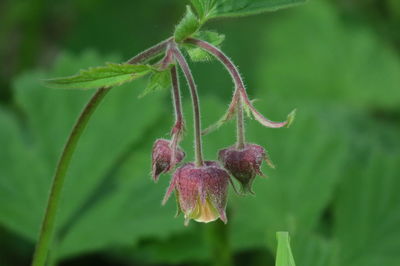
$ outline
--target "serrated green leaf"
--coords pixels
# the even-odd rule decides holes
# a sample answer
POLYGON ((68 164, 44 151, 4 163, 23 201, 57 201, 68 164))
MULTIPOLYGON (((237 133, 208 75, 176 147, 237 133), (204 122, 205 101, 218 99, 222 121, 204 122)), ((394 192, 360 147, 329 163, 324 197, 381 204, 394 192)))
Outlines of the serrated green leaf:
POLYGON ((168 88, 171 86, 171 78, 169 69, 164 71, 153 71, 153 72, 150 76, 147 84, 145 89, 144 90, 139 96, 140 99, 150 93, 158 91, 163 89, 168 88))
POLYGON ((82 70, 77 74, 73 76, 60 78, 48 79, 43 81, 45 85, 52 88, 71 89, 90 89, 104 87, 119 86, 125 83, 141 77, 146 74, 151 70, 150 66, 144 65, 117 64, 113 63, 108 63, 106 66, 90 68, 86 70, 82 70))
POLYGON ((192 11, 190 6, 186 6, 186 12, 184 16, 177 26, 176 26, 174 34, 175 40, 176 42, 180 42, 189 37, 193 34, 199 29, 200 25, 199 21, 195 14, 192 11))
POLYGON ((278 244, 277 245, 276 266, 295 266, 295 262, 292 253, 290 244, 289 233, 287 232, 277 232, 276 235, 278 244))
POLYGON ((264 12, 271 11, 276 11, 276 10, 293 6, 307 2, 304 0, 215 0, 214 7, 210 16, 210 18, 226 17, 243 16, 257 14, 264 12))

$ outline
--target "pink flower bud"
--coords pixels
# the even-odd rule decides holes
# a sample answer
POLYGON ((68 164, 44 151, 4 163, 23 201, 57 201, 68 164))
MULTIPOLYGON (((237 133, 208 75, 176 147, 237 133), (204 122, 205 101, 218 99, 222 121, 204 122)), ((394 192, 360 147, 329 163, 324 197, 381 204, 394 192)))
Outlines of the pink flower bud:
POLYGON ((200 222, 208 223, 219 218, 225 223, 227 222, 226 212, 225 212, 227 201, 228 184, 230 179, 229 175, 224 169, 220 167, 218 163, 213 161, 206 161, 202 167, 196 167, 194 163, 188 163, 178 169, 174 174, 169 187, 163 201, 163 205, 167 201, 172 191, 176 190, 178 199, 178 208, 184 213, 185 219, 185 225, 187 225, 190 219, 200 222))
POLYGON ((254 180, 256 175, 264 176, 260 169, 261 164, 264 159, 273 169, 274 167, 267 154, 267 153, 263 147, 255 144, 246 144, 243 149, 238 149, 235 145, 219 151, 219 159, 223 164, 224 166, 232 175, 235 178, 241 183, 242 191, 244 193, 250 193, 255 194, 252 190, 252 184, 254 180))
POLYGON ((175 156, 173 156, 174 151, 171 147, 171 141, 163 139, 157 139, 153 146, 152 157, 152 176, 155 182, 157 182, 160 174, 165 173, 169 171, 178 163, 184 159, 185 153, 178 147, 175 152, 175 156), (175 162, 171 162, 172 158, 175 158, 175 162))

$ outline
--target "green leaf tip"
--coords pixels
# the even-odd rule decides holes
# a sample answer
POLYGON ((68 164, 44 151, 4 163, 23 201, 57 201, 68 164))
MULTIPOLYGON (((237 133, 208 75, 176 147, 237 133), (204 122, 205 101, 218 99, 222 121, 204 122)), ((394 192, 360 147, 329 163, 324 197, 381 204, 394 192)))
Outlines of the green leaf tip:
POLYGON ((43 85, 50 88, 71 89, 90 89, 104 87, 118 86, 147 74, 151 71, 151 67, 146 65, 117 64, 115 63, 108 63, 104 66, 98 67, 93 67, 85 70, 81 70, 78 74, 72 76, 42 80, 43 85))
POLYGON ((186 8, 186 12, 184 16, 180 22, 178 24, 175 29, 174 36, 176 42, 181 42, 185 39, 189 37, 196 32, 200 28, 200 24, 198 19, 194 13, 193 12, 189 4, 186 8))
POLYGON ((297 5, 304 4, 308 0, 257 0, 259 1, 251 0, 232 0, 228 1, 224 0, 215 0, 215 5, 213 9, 212 13, 209 17, 209 19, 225 17, 233 17, 254 15, 266 12, 279 10, 280 9, 292 7, 297 5))
POLYGON ((291 126, 294 121, 296 117, 297 111, 297 109, 292 110, 288 115, 287 118, 287 122, 286 127, 289 128, 291 126))
POLYGON ((277 232, 276 234, 278 245, 277 243, 277 248, 276 261, 275 266, 295 266, 295 262, 293 256, 290 245, 290 240, 289 233, 287 232, 277 232))

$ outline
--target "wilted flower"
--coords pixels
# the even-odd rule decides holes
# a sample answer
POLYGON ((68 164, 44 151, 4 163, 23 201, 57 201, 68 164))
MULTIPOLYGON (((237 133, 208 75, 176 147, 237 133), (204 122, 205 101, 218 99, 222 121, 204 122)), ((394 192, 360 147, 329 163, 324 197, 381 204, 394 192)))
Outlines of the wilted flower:
POLYGON ((264 176, 260 169, 261 164, 264 159, 273 169, 275 167, 270 160, 265 149, 261 146, 254 144, 245 144, 245 147, 242 149, 238 149, 235 145, 219 151, 219 159, 223 164, 226 169, 241 183, 242 191, 245 193, 249 192, 253 194, 252 188, 252 184, 256 175, 264 176))
POLYGON ((152 157, 152 176, 155 182, 157 182, 160 174, 165 173, 169 171, 178 163, 184 158, 185 154, 180 148, 176 148, 174 157, 174 151, 171 147, 171 141, 164 139, 157 139, 153 146, 152 157), (172 161, 175 156, 175 161, 176 162, 172 162, 172 161))
POLYGON ((187 225, 190 219, 200 222, 208 223, 219 218, 226 224, 227 220, 225 209, 227 202, 227 198, 228 186, 230 178, 228 173, 220 167, 218 163, 214 161, 206 161, 202 167, 196 167, 194 163, 188 163, 178 169, 174 174, 164 199, 163 204, 167 201, 172 191, 176 190, 176 195, 178 198, 178 208, 184 213, 185 219, 185 225, 187 225))

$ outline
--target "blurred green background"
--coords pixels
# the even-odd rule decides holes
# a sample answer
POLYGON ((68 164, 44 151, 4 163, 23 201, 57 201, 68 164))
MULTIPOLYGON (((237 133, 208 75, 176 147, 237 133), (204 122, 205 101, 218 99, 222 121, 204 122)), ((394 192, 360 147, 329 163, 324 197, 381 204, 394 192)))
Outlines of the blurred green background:
MULTIPOLYGON (((242 18, 216 20, 206 25, 208 29, 216 30, 226 35, 222 48, 239 65, 252 98, 258 98, 256 105, 268 118, 282 121, 291 109, 298 108, 298 116, 291 129, 265 129, 252 120, 247 123, 248 140, 265 146, 277 166, 277 170, 263 169, 269 179, 256 178, 254 189, 257 196, 243 197, 231 193, 228 205, 228 223, 225 227, 220 221, 209 224, 192 223, 184 228, 182 216, 175 218, 175 201, 171 200, 162 208, 160 203, 170 178, 165 174, 156 186, 150 179, 150 153, 154 139, 167 136, 174 119, 168 90, 137 99, 146 84, 146 78, 112 90, 94 116, 82 138, 69 171, 58 220, 58 236, 51 253, 52 263, 63 265, 273 265, 276 246, 275 231, 290 231, 297 266, 400 266, 400 2, 395 0, 314 0, 305 5, 277 12, 242 18)), ((178 0, 129 1, 59 0, 2 0, 0 7, 0 266, 29 265, 43 214, 51 178, 61 150, 76 117, 92 92, 55 90, 42 87, 38 79, 75 74, 79 69, 111 62, 121 62, 171 35, 185 8, 186 1, 178 0)), ((233 87, 227 73, 217 62, 192 64, 201 95, 204 127, 221 116, 230 100, 233 87)), ((218 150, 234 143, 234 124, 230 123, 204 138, 206 159, 215 159, 218 150)), ((187 152, 186 160, 192 160, 191 112, 187 90, 183 87, 188 131, 182 145, 187 152)))

